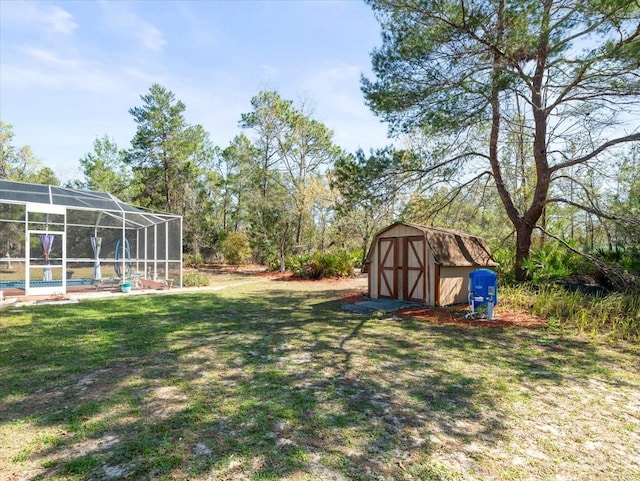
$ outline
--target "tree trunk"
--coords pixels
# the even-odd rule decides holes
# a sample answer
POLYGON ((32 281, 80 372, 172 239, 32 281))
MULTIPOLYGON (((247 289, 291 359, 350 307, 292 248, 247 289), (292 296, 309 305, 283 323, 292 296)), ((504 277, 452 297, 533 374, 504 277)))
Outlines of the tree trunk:
POLYGON ((243 190, 239 188, 237 195, 236 212, 235 210, 234 217, 234 231, 238 231, 239 226, 239 222, 240 212, 241 212, 243 199, 242 194, 243 190))
POLYGON ((302 228, 303 218, 303 212, 299 211, 297 216, 296 237, 296 245, 299 246, 301 245, 302 228))
MULTIPOLYGON (((492 119, 489 143, 489 159, 493 176, 497 191, 508 216, 516 230, 516 254, 514 267, 516 280, 521 281, 525 279, 526 273, 522 267, 523 260, 528 258, 531 244, 531 236, 533 228, 520 214, 506 186, 499 158, 499 141, 501 126, 500 77, 504 67, 501 54, 496 50, 493 60, 493 74, 490 105, 491 109, 492 119)), ((500 0, 498 7, 498 18, 496 28, 496 44, 501 45, 504 31, 504 0, 500 0)))
POLYGON ((225 192, 225 194, 223 204, 223 231, 227 231, 227 219, 228 201, 228 197, 225 192))
MULTIPOLYGON (((545 232, 547 229, 547 223, 546 206, 543 210, 541 217, 541 222, 542 228, 545 232)), ((542 233, 541 232, 539 239, 539 244, 540 248, 544 248, 546 239, 546 236, 542 233)))
POLYGON ((366 260, 368 245, 369 247, 369 237, 367 236, 363 236, 362 241, 363 239, 362 248, 362 253, 361 264, 363 268, 366 260))
POLYGON ((284 240, 281 242, 279 255, 280 257, 280 273, 284 273, 286 269, 285 262, 284 242, 284 241, 284 240))
POLYGON ((537 52, 537 62, 531 85, 531 103, 533 107, 534 134, 533 141, 534 150, 533 154, 536 168, 536 185, 531 205, 525 214, 515 221, 510 215, 516 229, 516 252, 514 268, 516 281, 526 281, 526 272, 523 267, 523 262, 529 258, 533 230, 544 212, 551 178, 551 174, 547 158, 547 112, 545 108, 543 92, 548 51, 550 14, 552 0, 544 0, 544 6, 545 10, 543 24, 538 41, 537 52))
POLYGON ((288 221, 285 225, 285 228, 281 238, 279 253, 280 257, 280 273, 284 273, 286 269, 285 262, 285 253, 287 234, 289 228, 289 224, 288 221))
POLYGON ((514 270, 516 280, 523 281, 527 279, 527 273, 523 266, 524 262, 529 258, 532 239, 533 226, 521 220, 516 227, 516 250, 514 270))

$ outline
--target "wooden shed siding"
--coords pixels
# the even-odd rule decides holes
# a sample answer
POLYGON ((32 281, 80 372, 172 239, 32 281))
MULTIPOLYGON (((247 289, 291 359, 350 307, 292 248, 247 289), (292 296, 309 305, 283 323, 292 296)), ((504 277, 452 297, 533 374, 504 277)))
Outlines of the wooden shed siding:
POLYGON ((369 296, 372 298, 378 298, 378 266, 379 262, 378 257, 378 239, 375 239, 375 243, 372 247, 370 262, 369 267, 369 296))
POLYGON ((423 232, 411 226, 399 224, 392 227, 384 232, 384 237, 397 237, 420 236, 424 236, 423 232))
POLYGON ((368 281, 368 296, 371 298, 377 298, 377 245, 378 239, 374 236, 372 243, 369 254, 367 257, 368 281))
POLYGON ((434 285, 433 296, 433 305, 443 305, 441 302, 441 290, 440 269, 440 265, 434 262, 434 280, 433 287, 434 285))
POLYGON ((468 302, 469 274, 478 267, 469 267, 465 266, 457 267, 450 267, 440 266, 440 305, 447 305, 460 303, 464 303, 468 302))

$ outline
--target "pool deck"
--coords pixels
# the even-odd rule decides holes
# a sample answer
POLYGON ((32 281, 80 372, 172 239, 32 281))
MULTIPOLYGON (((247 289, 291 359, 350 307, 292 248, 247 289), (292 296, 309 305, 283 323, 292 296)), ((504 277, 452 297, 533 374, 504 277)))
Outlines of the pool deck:
POLYGON ((0 300, 0 309, 11 305, 40 304, 50 302, 75 301, 84 298, 95 298, 124 295, 148 294, 151 293, 170 292, 174 289, 169 290, 165 284, 154 282, 145 282, 142 287, 132 289, 129 293, 122 293, 118 285, 108 285, 102 286, 98 289, 92 285, 68 286, 66 294, 31 295, 27 296, 23 288, 2 288, 4 298, 0 300))

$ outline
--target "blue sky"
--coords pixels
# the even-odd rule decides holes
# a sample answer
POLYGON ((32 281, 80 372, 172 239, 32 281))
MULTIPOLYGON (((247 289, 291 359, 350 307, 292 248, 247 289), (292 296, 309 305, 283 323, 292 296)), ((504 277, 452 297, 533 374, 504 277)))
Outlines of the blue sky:
POLYGON ((79 177, 78 160, 92 150, 94 138, 108 134, 123 148, 127 148, 136 128, 128 109, 141 104, 140 97, 156 82, 172 90, 186 105, 185 117, 189 123, 204 125, 215 145, 225 147, 241 130, 238 126, 241 113, 251 111, 250 98, 262 89, 277 89, 286 100, 304 101, 313 108, 313 116, 334 130, 335 143, 350 151, 387 145, 386 128, 365 106, 360 89, 360 74, 370 75, 370 51, 380 44, 380 30, 370 8, 359 0, 279 1, 58 1, 41 2, 0 0, 0 119, 13 125, 15 146, 26 145, 64 181, 79 177))

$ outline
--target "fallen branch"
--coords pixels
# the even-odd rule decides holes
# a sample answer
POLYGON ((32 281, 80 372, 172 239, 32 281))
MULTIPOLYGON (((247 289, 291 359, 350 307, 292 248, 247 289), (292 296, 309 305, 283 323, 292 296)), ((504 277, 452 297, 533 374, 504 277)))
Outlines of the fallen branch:
POLYGON ((566 248, 572 252, 586 259, 595 265, 615 290, 620 291, 632 290, 640 290, 640 278, 626 271, 619 266, 610 264, 592 255, 581 252, 570 245, 562 239, 548 232, 540 226, 536 226, 543 234, 561 243, 566 248))

